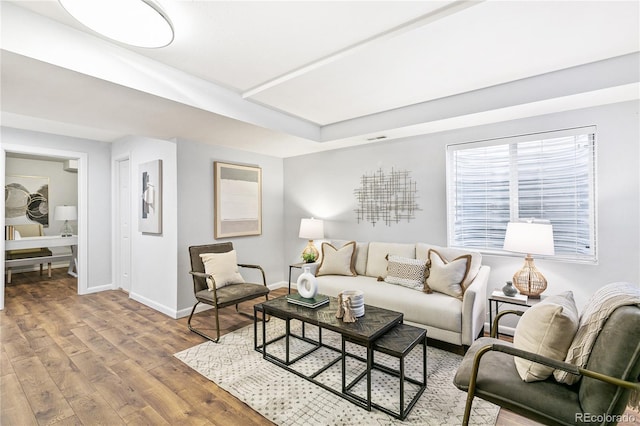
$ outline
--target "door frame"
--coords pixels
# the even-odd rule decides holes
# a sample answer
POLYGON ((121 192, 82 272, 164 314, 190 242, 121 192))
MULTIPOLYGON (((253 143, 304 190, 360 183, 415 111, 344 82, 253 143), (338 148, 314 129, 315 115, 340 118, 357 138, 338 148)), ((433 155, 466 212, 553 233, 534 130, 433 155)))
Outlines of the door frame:
MULTIPOLYGON (((78 159, 78 245, 77 258, 78 266, 77 289, 79 295, 88 294, 88 266, 87 251, 88 241, 87 237, 88 223, 88 153, 70 151, 34 146, 30 146, 2 143, 0 149, 0 163, 6 166, 6 154, 11 153, 32 155, 64 159, 78 159)), ((0 274, 3 278, 0 288, 0 310, 4 309, 5 283, 4 277, 5 269, 4 262, 0 262, 0 274)), ((0 222, 5 224, 5 212, 4 197, 0 197, 0 222)), ((5 173, 0 173, 0 184, 4 189, 5 183, 5 173)), ((0 248, 4 254, 5 246, 4 237, 0 243, 0 248)))
MULTIPOLYGON (((120 179, 120 163, 123 161, 129 161, 129 174, 128 178, 130 185, 130 200, 134 192, 131 182, 131 161, 129 153, 112 158, 112 187, 114 188, 112 198, 113 202, 112 219, 112 229, 116 232, 113 232, 112 249, 112 257, 114 260, 112 264, 113 288, 118 289, 122 288, 120 282, 120 246, 119 242, 120 238, 119 215, 120 209, 120 189, 119 185, 120 179)), ((132 223, 131 219, 132 213, 130 208, 129 215, 130 230, 129 241, 130 247, 132 243, 132 223)), ((133 292, 133 283, 130 279, 129 295, 133 292)), ((131 267, 129 273, 131 278, 131 267)), ((130 202, 130 206, 134 205, 130 202)))

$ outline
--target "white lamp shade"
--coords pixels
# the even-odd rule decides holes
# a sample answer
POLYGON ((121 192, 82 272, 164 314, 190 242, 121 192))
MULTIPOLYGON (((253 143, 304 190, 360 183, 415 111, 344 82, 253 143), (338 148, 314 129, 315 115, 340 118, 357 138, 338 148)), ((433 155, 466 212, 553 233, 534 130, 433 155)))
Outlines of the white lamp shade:
POLYGON ((55 220, 77 220, 77 210, 76 206, 69 206, 63 205, 65 206, 56 206, 54 213, 55 220))
POLYGON ((547 223, 523 222, 509 222, 507 228, 503 249, 510 251, 528 254, 551 255, 555 254, 554 246, 552 225, 547 223))
POLYGON ((322 220, 314 219, 315 218, 306 219, 302 218, 300 223, 299 238, 303 238, 309 240, 320 239, 324 238, 324 224, 322 220))

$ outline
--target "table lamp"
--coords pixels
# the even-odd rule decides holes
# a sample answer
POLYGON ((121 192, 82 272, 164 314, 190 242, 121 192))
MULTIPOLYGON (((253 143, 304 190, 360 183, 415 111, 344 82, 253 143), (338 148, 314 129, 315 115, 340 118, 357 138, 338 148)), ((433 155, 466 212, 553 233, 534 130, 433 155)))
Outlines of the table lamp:
POLYGON ((301 220, 299 232, 299 238, 303 238, 308 239, 308 243, 302 253, 302 257, 306 262, 311 257, 310 254, 313 254, 312 262, 318 259, 319 253, 313 242, 314 239, 320 239, 324 238, 324 224, 322 220, 312 218, 308 219, 303 218, 301 220))
POLYGON ((70 206, 65 205, 61 206, 56 206, 54 213, 55 220, 65 220, 61 230, 61 237, 69 237, 73 235, 73 230, 70 224, 69 225, 69 220, 77 220, 77 210, 76 206, 70 206))
POLYGON ((540 294, 547 288, 547 280, 539 270, 535 266, 532 254, 547 255, 555 255, 552 225, 546 221, 536 221, 532 219, 524 222, 509 222, 507 226, 506 234, 503 248, 508 251, 524 253, 526 254, 524 266, 513 275, 513 284, 521 293, 531 298, 540 298, 540 294))

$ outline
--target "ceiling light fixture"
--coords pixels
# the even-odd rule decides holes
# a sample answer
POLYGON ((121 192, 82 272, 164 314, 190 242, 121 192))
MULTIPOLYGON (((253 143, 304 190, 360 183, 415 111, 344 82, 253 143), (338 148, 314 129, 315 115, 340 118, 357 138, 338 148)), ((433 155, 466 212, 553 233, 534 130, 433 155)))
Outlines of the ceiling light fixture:
POLYGON ((165 47, 173 41, 174 33, 171 22, 159 6, 153 0, 58 0, 64 9, 85 26, 98 33, 116 41, 137 47, 154 48, 165 47))

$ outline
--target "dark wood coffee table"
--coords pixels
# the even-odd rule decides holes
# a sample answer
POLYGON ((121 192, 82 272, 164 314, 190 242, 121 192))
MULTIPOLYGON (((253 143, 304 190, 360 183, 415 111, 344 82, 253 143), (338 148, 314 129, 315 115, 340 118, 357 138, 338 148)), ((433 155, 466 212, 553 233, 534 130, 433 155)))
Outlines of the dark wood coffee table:
POLYGON ((374 306, 365 305, 365 315, 353 323, 346 323, 335 317, 338 307, 338 299, 331 297, 329 304, 313 309, 293 304, 287 302, 286 297, 284 296, 253 306, 256 320, 254 324, 255 340, 255 349, 263 354, 263 358, 301 377, 370 411, 372 406, 371 397, 371 372, 374 367, 373 354, 375 342, 403 321, 403 314, 374 306), (316 371, 310 374, 304 374, 290 367, 292 365, 320 348, 327 348, 337 353, 336 357, 316 371), (257 324, 258 312, 262 312, 263 316, 278 317, 286 322, 285 334, 266 341, 266 322, 262 320, 262 344, 258 344, 257 338, 258 328, 257 324), (336 389, 318 381, 316 377, 338 362, 342 362, 342 372, 341 389, 336 389), (366 370, 350 383, 346 383, 346 357, 355 358, 366 363, 366 370), (301 339, 312 344, 313 348, 291 359, 289 342, 291 338, 301 339), (341 348, 335 348, 322 342, 322 329, 339 333, 342 338, 341 348), (285 355, 283 359, 269 353, 268 345, 285 338, 285 355), (349 390, 354 384, 363 379, 366 374, 366 399, 353 394, 349 390), (346 341, 366 347, 366 357, 361 357, 346 352, 346 341), (311 339, 305 335, 305 324, 318 326, 318 339, 311 339), (302 335, 291 334, 290 320, 298 320, 302 322, 302 335))

